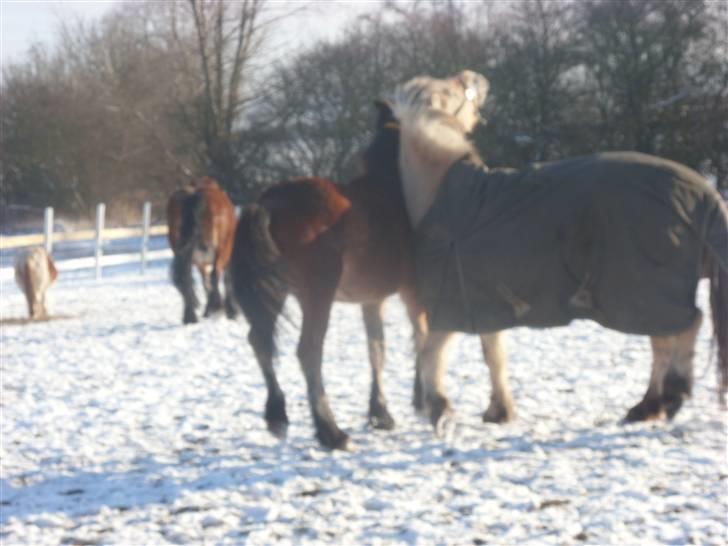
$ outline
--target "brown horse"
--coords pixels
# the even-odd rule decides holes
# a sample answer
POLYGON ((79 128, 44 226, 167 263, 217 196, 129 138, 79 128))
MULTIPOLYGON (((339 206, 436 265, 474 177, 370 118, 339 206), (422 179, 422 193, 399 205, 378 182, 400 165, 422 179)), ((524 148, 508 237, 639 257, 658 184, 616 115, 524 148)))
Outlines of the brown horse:
MULTIPOLYGON (((284 436, 288 423, 284 395, 278 384, 273 366, 275 323, 288 293, 295 295, 302 309, 303 323, 297 352, 307 384, 308 396, 318 440, 325 447, 343 449, 347 447, 348 437, 337 425, 327 400, 321 375, 322 349, 333 300, 361 303, 372 370, 372 381, 369 406, 369 421, 376 428, 391 429, 395 424, 388 411, 381 383, 384 360, 383 300, 398 291, 412 320, 417 350, 426 330, 425 320, 414 299, 411 235, 400 186, 390 172, 396 171, 398 129, 388 105, 379 102, 378 127, 383 139, 364 153, 365 174, 346 185, 338 185, 321 178, 303 178, 279 184, 266 190, 255 204, 244 208, 237 229, 231 267, 237 301, 250 324, 249 338, 269 390, 265 413, 268 429, 277 436, 284 436)), ((419 404, 419 380, 415 380, 415 405, 419 404)))
POLYGON ((45 295, 47 290, 55 281, 58 275, 57 270, 51 257, 43 247, 34 247, 19 253, 16 259, 15 268, 15 280, 19 287, 26 297, 30 320, 43 320, 48 318, 45 295))
POLYGON ((220 187, 216 181, 208 177, 203 177, 199 181, 175 192, 170 196, 167 208, 168 234, 169 242, 174 254, 172 269, 173 283, 182 295, 184 302, 183 322, 187 324, 197 322, 196 308, 199 304, 195 293, 192 275, 192 264, 196 266, 200 272, 207 295, 207 303, 204 316, 208 316, 224 307, 219 286, 220 276, 224 276, 225 288, 225 310, 228 318, 235 318, 236 312, 228 277, 225 272, 232 250, 236 221, 234 207, 227 195, 220 187))

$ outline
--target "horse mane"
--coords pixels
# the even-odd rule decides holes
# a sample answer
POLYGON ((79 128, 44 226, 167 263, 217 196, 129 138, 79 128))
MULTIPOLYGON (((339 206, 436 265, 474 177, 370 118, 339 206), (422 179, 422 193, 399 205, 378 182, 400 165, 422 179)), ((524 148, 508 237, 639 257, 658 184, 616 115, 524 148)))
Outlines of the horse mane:
POLYGON ((406 92, 395 94, 394 110, 400 121, 400 167, 404 192, 409 194, 406 203, 412 224, 416 226, 433 203, 436 191, 448 170, 455 162, 467 156, 479 157, 477 150, 467 137, 466 130, 456 117, 446 112, 417 104, 417 93, 406 92))
POLYGON ((446 112, 430 109, 425 109, 413 116, 406 115, 401 119, 402 137, 407 139, 411 151, 416 151, 420 160, 427 162, 434 166, 447 165, 447 167, 464 156, 471 154, 477 155, 477 151, 467 137, 465 129, 458 119, 446 112))
POLYGON ((220 189, 219 183, 214 179, 208 176, 204 176, 199 179, 195 185, 197 189, 220 189))

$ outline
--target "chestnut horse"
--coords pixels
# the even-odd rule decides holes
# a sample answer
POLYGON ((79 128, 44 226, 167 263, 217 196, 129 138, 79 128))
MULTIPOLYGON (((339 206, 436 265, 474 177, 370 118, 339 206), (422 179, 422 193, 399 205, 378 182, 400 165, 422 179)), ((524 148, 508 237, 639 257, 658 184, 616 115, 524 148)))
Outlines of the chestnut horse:
MULTIPOLYGON (((297 352, 307 384, 307 391, 317 438, 327 448, 347 449, 348 437, 337 425, 326 396, 321 373, 323 343, 334 300, 361 303, 372 372, 368 422, 376 428, 390 429, 394 426, 381 385, 385 349, 382 316, 383 301, 391 294, 399 291, 413 325, 417 351, 426 330, 426 322, 414 299, 411 234, 397 177, 389 173, 396 169, 398 128, 388 105, 378 102, 380 142, 366 150, 364 157, 365 174, 355 179, 348 185, 338 185, 323 178, 304 178, 281 183, 266 190, 256 203, 243 209, 236 233, 231 268, 237 301, 250 325, 249 339, 263 374, 269 392, 264 413, 268 428, 276 437, 285 435, 288 423, 284 398, 273 367, 275 323, 289 292, 298 299, 302 312, 302 327, 297 352)), ((416 380, 415 405, 420 404, 416 380)))
POLYGON ((183 324, 197 322, 196 310, 199 304, 195 293, 192 271, 193 264, 199 269, 207 295, 207 303, 204 314, 205 318, 222 309, 223 301, 220 292, 220 277, 223 276, 225 284, 225 312, 230 319, 237 315, 228 276, 224 273, 232 252, 236 221, 234 207, 228 196, 215 180, 204 176, 197 182, 175 192, 170 196, 167 207, 168 235, 170 246, 173 251, 172 273, 173 283, 182 295, 184 303, 183 324))
POLYGON ((43 320, 48 318, 45 298, 47 289, 54 283, 58 275, 57 270, 51 257, 43 247, 34 247, 20 252, 16 258, 15 269, 15 280, 19 287, 26 297, 30 320, 43 320))

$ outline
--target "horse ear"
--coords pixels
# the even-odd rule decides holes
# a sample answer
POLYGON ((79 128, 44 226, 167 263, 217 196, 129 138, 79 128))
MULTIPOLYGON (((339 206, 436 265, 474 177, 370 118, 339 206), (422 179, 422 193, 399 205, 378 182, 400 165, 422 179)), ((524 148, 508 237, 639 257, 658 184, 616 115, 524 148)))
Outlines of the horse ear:
POLYGON ((457 78, 466 89, 474 89, 477 93, 477 102, 479 106, 485 102, 489 89, 489 82, 486 77, 479 73, 469 70, 465 70, 456 76, 457 78))
POLYGON ((377 127, 381 127, 386 123, 395 119, 395 118, 391 103, 385 99, 375 99, 374 102, 374 106, 376 107, 378 115, 377 120, 377 127))

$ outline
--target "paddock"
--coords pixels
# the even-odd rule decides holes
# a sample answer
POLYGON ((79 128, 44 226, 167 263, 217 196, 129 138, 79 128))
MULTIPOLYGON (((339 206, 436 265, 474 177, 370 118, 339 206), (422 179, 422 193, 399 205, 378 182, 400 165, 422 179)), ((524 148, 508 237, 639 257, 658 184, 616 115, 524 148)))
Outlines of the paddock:
MULTIPOLYGON (((428 422, 411 409, 412 359, 409 322, 397 297, 388 300, 384 314, 387 342, 386 395, 398 428, 390 432, 374 431, 367 424, 369 366, 359 306, 335 304, 325 345, 324 362, 327 390, 341 427, 352 435, 353 452, 322 451, 314 438, 303 381, 295 354, 297 329, 284 324, 280 337, 279 380, 287 393, 291 423, 286 441, 280 442, 267 433, 261 412, 267 393, 248 342, 245 320, 216 319, 185 327, 178 322, 182 302, 168 278, 168 261, 158 261, 140 277, 137 264, 106 269, 102 280, 94 280, 93 269, 62 274, 51 294, 54 307, 67 316, 43 323, 13 325, 6 320, 25 314, 25 301, 10 279, 1 281, 2 415, 0 538, 7 544, 111 543, 386 544, 581 543, 724 543, 728 465, 725 456, 726 414, 717 407, 715 368, 708 363, 710 322, 706 317, 697 346, 695 393, 672 423, 619 424, 625 406, 641 394, 648 377, 649 342, 646 338, 619 334, 585 321, 546 331, 515 329, 508 342, 514 398, 518 401, 518 419, 510 425, 482 424, 480 415, 490 393, 477 337, 464 337, 456 346, 446 381, 457 411, 457 425, 451 438, 436 439, 428 422)), ((707 290, 702 284, 700 306, 707 310, 707 290)), ((296 307, 290 308, 291 320, 301 322, 296 307)))

